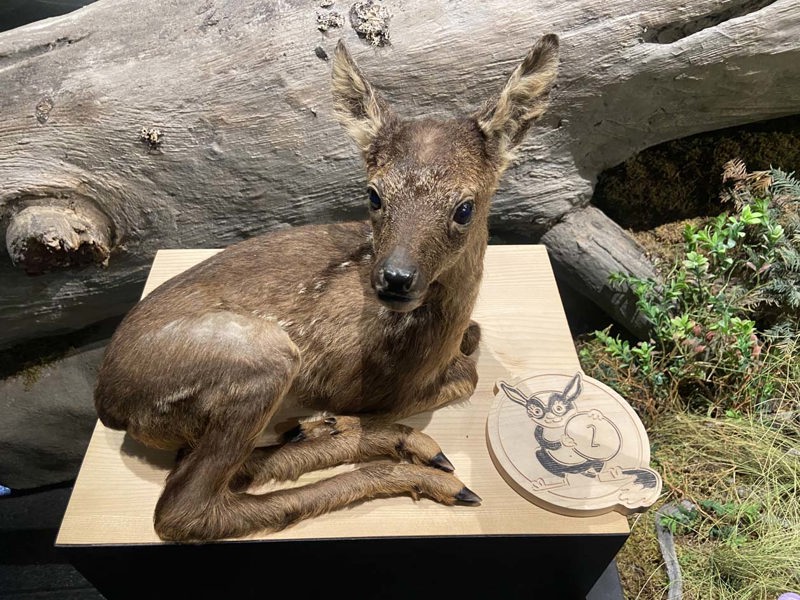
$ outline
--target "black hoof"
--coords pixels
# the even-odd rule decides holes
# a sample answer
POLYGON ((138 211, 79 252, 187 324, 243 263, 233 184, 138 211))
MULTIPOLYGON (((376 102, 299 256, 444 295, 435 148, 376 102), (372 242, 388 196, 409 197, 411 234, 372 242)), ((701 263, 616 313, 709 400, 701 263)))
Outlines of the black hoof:
POLYGON ((466 487, 463 487, 460 492, 456 494, 455 498, 459 503, 472 506, 476 506, 480 504, 482 500, 479 496, 466 487))
POLYGON ((298 442, 303 440, 306 438, 305 434, 302 429, 301 425, 298 425, 293 428, 287 431, 284 435, 284 440, 287 442, 298 442))
POLYGON ((442 452, 441 451, 430 460, 430 466, 443 470, 443 471, 451 473, 456 470, 452 464, 442 452))

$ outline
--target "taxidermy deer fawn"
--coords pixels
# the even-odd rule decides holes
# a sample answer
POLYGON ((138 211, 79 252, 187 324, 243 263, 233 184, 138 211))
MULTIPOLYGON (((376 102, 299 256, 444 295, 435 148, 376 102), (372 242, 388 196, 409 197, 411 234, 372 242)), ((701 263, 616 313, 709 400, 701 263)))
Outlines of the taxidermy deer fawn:
POLYGON ((472 395, 477 382, 476 364, 468 357, 477 347, 481 330, 469 319, 478 293, 487 241, 490 200, 515 148, 533 121, 545 111, 558 66, 558 37, 543 36, 509 78, 499 95, 472 116, 450 120, 401 120, 377 94, 340 41, 331 69, 336 114, 360 149, 366 164, 369 221, 299 227, 239 242, 160 286, 126 315, 107 348, 94 395, 100 421, 152 447, 181 450, 155 509, 155 530, 162 539, 194 542, 279 530, 295 522, 371 498, 403 495, 424 496, 447 505, 480 503, 480 498, 453 475, 454 468, 431 437, 395 421, 472 395), (257 439, 284 401, 322 412, 286 434, 280 445, 257 447, 257 439), (271 481, 294 480, 307 471, 365 462, 360 467, 305 486, 259 494, 249 493, 249 488, 271 481))

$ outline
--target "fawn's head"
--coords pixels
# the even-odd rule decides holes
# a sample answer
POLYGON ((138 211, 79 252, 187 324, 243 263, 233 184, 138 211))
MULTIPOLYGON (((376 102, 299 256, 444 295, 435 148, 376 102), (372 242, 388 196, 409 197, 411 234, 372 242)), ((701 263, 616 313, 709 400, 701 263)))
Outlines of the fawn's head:
POLYGON ((372 274, 372 285, 382 303, 394 311, 408 312, 423 303, 429 288, 470 249, 477 250, 472 260, 479 260, 488 238, 488 218, 491 198, 516 146, 521 142, 531 123, 545 111, 558 66, 558 38, 553 34, 541 38, 511 75, 500 93, 472 115, 448 120, 420 119, 400 119, 377 94, 340 40, 333 63, 333 92, 337 116, 361 150, 367 168, 369 212, 372 225, 375 262, 372 274))

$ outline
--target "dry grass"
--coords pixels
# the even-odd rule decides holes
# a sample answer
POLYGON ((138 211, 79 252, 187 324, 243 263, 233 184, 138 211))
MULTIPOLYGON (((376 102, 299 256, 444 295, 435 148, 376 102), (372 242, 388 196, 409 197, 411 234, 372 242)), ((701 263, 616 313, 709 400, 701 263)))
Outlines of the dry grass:
MULTIPOLYGON (((675 534, 686 599, 775 600, 781 592, 800 590, 800 424, 797 420, 779 418, 768 422, 752 418, 709 418, 676 413, 669 419, 664 419, 650 435, 654 448, 653 462, 664 478, 665 492, 662 502, 689 500, 697 507, 696 515, 675 534)), ((656 600, 667 597, 667 582, 660 553, 655 538, 655 505, 649 512, 632 520, 632 535, 617 560, 628 599, 656 600)))

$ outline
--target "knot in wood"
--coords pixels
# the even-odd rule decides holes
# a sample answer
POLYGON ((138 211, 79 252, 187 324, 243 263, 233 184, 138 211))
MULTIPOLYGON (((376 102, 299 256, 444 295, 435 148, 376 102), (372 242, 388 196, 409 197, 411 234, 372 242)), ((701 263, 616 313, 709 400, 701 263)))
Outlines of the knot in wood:
POLYGON ((107 266, 110 254, 112 226, 107 217, 94 207, 73 203, 56 205, 35 205, 26 207, 12 216, 6 231, 6 247, 13 264, 24 269, 28 275, 37 275, 53 270, 84 267, 92 264, 107 266))

